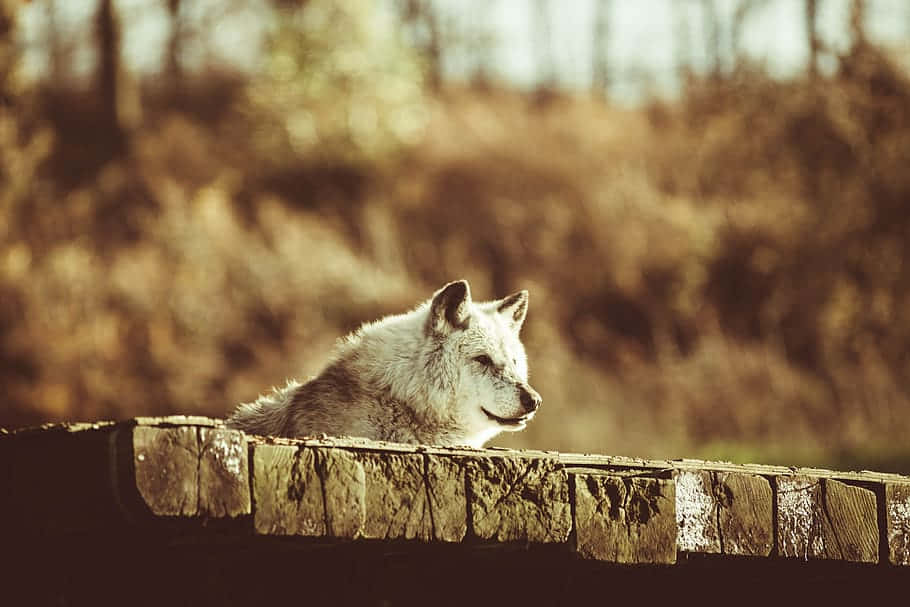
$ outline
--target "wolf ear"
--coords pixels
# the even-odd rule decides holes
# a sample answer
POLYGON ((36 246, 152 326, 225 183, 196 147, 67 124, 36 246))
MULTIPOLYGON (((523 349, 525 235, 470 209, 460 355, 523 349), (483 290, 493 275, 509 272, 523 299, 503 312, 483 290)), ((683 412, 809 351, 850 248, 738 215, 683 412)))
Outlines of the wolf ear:
POLYGON ((459 280, 446 285, 435 294, 431 302, 427 324, 428 334, 445 335, 453 330, 467 328, 469 322, 471 298, 469 284, 464 280, 459 280))
POLYGON ((527 290, 522 290, 501 300, 497 308, 497 312, 505 317, 514 331, 518 332, 522 326, 527 314, 529 298, 529 294, 527 290))

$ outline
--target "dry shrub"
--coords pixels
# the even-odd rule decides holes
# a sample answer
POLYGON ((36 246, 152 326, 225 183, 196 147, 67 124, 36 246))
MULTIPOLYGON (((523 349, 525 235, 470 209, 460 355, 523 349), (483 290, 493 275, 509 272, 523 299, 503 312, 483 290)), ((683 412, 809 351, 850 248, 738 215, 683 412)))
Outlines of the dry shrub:
MULTIPOLYGON (((910 86, 874 49, 859 49, 832 81, 782 83, 744 72, 728 82, 695 84, 681 103, 637 111, 610 108, 586 99, 555 95, 544 104, 505 91, 447 90, 431 100, 422 91, 390 109, 416 102, 428 122, 416 146, 396 138, 346 150, 351 123, 331 116, 358 102, 341 81, 326 80, 329 92, 305 108, 326 129, 323 149, 290 144, 284 107, 294 96, 261 97, 215 124, 160 109, 149 126, 134 134, 130 156, 108 163, 90 180, 71 185, 39 161, 43 144, 30 148, 0 120, 0 160, 32 167, 20 185, 1 194, 9 227, 0 242, 0 321, 7 424, 173 412, 223 415, 238 401, 251 399, 270 385, 316 372, 334 339, 364 321, 409 307, 448 279, 468 278, 478 299, 530 288, 532 305, 524 334, 535 384, 546 404, 528 431, 496 440, 502 445, 668 457, 684 455, 777 460, 832 465, 850 451, 870 459, 910 438, 907 296, 910 181, 910 86)), ((267 85, 307 97, 286 79, 267 85)))
POLYGON ((411 303, 415 296, 401 273, 381 270, 352 251, 350 245, 317 214, 295 213, 273 199, 257 200, 257 228, 251 231, 232 209, 232 172, 226 171, 205 187, 188 189, 159 170, 171 160, 150 150, 162 149, 159 133, 148 133, 134 141, 145 161, 137 173, 121 163, 109 163, 93 186, 69 192, 54 220, 97 230, 92 220, 81 224, 78 209, 90 209, 103 199, 106 185, 139 182, 149 186, 156 210, 141 213, 141 204, 132 206, 140 238, 129 244, 77 237, 68 234, 37 249, 20 234, 8 234, 3 288, 15 296, 14 320, 4 342, 4 351, 15 353, 20 370, 10 364, 7 417, 24 423, 54 419, 127 417, 135 414, 191 411, 222 417, 233 403, 254 397, 271 382, 317 370, 342 325, 349 329, 364 317, 411 303))

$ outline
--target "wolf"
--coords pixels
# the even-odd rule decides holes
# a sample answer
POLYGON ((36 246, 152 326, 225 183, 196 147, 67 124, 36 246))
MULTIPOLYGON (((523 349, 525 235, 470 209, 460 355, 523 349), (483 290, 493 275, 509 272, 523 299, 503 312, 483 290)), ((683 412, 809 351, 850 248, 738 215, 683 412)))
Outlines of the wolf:
POLYGON ((526 353, 518 335, 528 312, 529 295, 526 289, 495 301, 473 302, 468 281, 460 280, 448 283, 410 312, 390 316, 365 324, 339 341, 328 363, 316 377, 302 384, 294 380, 251 403, 240 405, 226 422, 228 426, 248 433, 292 438, 317 435, 350 436, 412 444, 480 447, 502 431, 522 431, 542 404, 541 396, 529 385, 526 353))

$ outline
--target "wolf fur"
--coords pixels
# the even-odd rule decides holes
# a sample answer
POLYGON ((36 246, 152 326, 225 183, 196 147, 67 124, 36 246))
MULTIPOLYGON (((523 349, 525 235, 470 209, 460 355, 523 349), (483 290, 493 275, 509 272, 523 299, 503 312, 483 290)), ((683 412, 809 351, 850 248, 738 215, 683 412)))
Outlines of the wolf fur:
POLYGON ((366 324, 339 341, 329 362, 317 377, 303 384, 293 381, 252 403, 240 405, 226 423, 231 427, 255 434, 290 437, 314 436, 319 434, 356 436, 396 442, 479 447, 501 432, 522 430, 541 404, 541 397, 528 383, 527 359, 519 334, 528 309, 528 291, 521 291, 502 299, 486 302, 472 302, 468 281, 460 280, 446 285, 412 311, 366 324))

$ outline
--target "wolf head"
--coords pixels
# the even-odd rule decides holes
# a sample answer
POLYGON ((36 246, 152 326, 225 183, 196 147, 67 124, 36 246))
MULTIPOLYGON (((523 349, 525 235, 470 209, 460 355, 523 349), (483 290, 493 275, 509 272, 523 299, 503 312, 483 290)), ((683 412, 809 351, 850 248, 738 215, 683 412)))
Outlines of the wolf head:
POLYGON ((428 304, 424 330, 429 349, 423 361, 436 384, 435 388, 446 396, 446 405, 450 418, 459 426, 458 433, 463 435, 468 445, 480 446, 500 432, 522 430, 541 405, 541 397, 528 383, 528 369, 526 356, 519 334, 528 310, 528 291, 521 291, 499 300, 473 303, 468 282, 462 280, 447 284, 436 292, 428 304))

